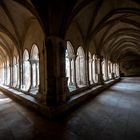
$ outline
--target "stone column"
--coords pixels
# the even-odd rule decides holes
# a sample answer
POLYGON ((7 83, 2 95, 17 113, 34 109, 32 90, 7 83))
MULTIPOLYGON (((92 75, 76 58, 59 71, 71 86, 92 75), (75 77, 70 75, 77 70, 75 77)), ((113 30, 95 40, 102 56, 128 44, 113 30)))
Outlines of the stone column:
POLYGON ((89 86, 90 85, 89 74, 89 58, 88 51, 86 51, 85 54, 85 78, 86 82, 85 80, 86 84, 87 85, 89 86))
POLYGON ((71 65, 72 59, 70 57, 69 59, 70 69, 69 67, 70 71, 70 78, 69 76, 70 80, 69 86, 70 84, 70 86, 73 85, 72 80, 72 70, 71 65))
POLYGON ((95 84, 97 82, 96 78, 97 72, 96 59, 94 58, 92 62, 93 72, 93 80, 95 84), (93 68, 93 66, 94 66, 94 67, 93 68))
POLYGON ((28 92, 32 91, 33 85, 33 62, 34 64, 33 60, 30 59, 29 61, 30 65, 30 77, 31 75, 30 80, 30 87, 28 91, 30 91, 28 92))
POLYGON ((76 88, 78 88, 78 87, 76 79, 76 56, 73 56, 72 61, 73 59, 73 69, 74 73, 73 78, 73 83, 76 88))
POLYGON ((17 74, 17 78, 16 81, 17 79, 16 89, 19 90, 19 65, 20 64, 16 63, 17 74))
POLYGON ((89 59, 89 78, 90 84, 93 84, 94 83, 93 78, 93 72, 92 59, 89 59))
POLYGON ((20 66, 19 64, 20 68, 20 90, 22 90, 24 85, 24 73, 23 75, 24 71, 23 68, 24 70, 24 65, 23 67, 24 63, 23 59, 20 60, 20 66))
POLYGON ((105 59, 105 70, 106 80, 109 80, 108 71, 108 61, 109 60, 105 59))
POLYGON ((0 84, 2 84, 2 68, 0 64, 0 84))
POLYGON ((108 66, 109 70, 109 79, 113 78, 111 76, 111 62, 109 60, 109 68, 108 66))
POLYGON ((39 88, 38 81, 39 77, 38 73, 40 73, 38 71, 39 67, 38 66, 39 62, 36 62, 36 88, 38 89, 39 88))
MULTIPOLYGON (((91 59, 91 76, 92 84, 96 84, 94 83, 93 72, 93 61, 95 60, 91 59)), ((95 70, 94 69, 94 71, 95 71, 95 70)))
POLYGON ((111 72, 111 78, 114 79, 115 78, 114 75, 114 66, 112 62, 111 64, 111 69, 112 67, 111 72))
POLYGON ((117 70, 117 71, 116 73, 118 78, 120 75, 119 65, 118 63, 116 67, 118 68, 116 68, 117 70))
POLYGON ((114 63, 114 76, 116 79, 116 63, 114 63))
POLYGON ((9 65, 10 67, 10 87, 14 86, 13 85, 13 68, 11 63, 11 61, 9 65))
POLYGON ((46 44, 47 52, 47 91, 46 104, 49 106, 54 106, 65 103, 70 97, 70 96, 68 88, 67 83, 68 78, 66 77, 65 70, 65 58, 66 42, 63 40, 59 38, 51 36, 52 37, 48 37, 46 44))
POLYGON ((23 59, 21 57, 21 60, 19 62, 19 73, 20 77, 19 82, 19 90, 22 90, 23 86, 23 59))
POLYGON ((6 76, 7 78, 6 73, 6 67, 4 62, 4 85, 6 85, 6 76))

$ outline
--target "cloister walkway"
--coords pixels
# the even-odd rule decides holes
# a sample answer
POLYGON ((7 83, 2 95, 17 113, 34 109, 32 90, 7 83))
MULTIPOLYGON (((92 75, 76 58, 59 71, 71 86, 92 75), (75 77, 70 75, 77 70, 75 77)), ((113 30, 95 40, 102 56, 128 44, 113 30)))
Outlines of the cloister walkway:
POLYGON ((114 85, 100 94, 94 98, 89 100, 79 107, 75 108, 72 112, 57 120, 49 120, 33 111, 13 101, 8 97, 1 92, 0 95, 0 140, 107 140, 140 140, 140 77, 135 77, 133 78, 124 78, 118 83, 114 85))

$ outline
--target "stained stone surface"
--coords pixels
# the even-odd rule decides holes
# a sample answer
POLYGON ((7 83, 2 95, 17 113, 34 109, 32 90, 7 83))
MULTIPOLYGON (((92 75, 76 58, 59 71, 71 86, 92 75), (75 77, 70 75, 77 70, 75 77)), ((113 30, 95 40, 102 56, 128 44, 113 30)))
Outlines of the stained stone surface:
POLYGON ((134 78, 124 78, 118 83, 114 85, 108 89, 104 91, 94 98, 87 101, 78 107, 75 108, 70 112, 64 116, 55 120, 49 120, 45 117, 19 104, 12 100, 1 92, 0 93, 0 140, 107 140, 140 140, 140 80, 139 76, 134 78))

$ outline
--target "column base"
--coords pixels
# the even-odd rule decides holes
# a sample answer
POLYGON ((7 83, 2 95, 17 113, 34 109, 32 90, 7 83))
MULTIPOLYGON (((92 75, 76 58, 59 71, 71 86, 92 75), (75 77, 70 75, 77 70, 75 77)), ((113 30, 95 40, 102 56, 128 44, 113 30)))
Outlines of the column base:
POLYGON ((30 90, 29 88, 28 92, 33 94, 37 94, 38 90, 38 88, 34 87, 30 87, 30 90))
POLYGON ((104 84, 103 75, 102 74, 98 74, 98 84, 104 85, 102 84, 104 84))
POLYGON ((49 106, 55 106, 61 104, 62 104, 67 101, 70 97, 70 93, 68 88, 67 83, 68 78, 66 77, 62 77, 60 78, 49 78, 48 83, 48 88, 46 100, 46 104, 49 106))
POLYGON ((70 81, 69 86, 73 86, 75 85, 71 82, 70 81))
POLYGON ((57 91, 58 103, 60 103, 60 104, 67 101, 70 97, 69 89, 68 88, 67 84, 68 78, 66 77, 60 77, 62 78, 58 78, 57 81, 57 91))
POLYGON ((92 85, 91 84, 91 81, 86 81, 85 85, 86 84, 88 86, 92 85))
POLYGON ((79 87, 77 83, 74 83, 75 88, 78 89, 79 87))

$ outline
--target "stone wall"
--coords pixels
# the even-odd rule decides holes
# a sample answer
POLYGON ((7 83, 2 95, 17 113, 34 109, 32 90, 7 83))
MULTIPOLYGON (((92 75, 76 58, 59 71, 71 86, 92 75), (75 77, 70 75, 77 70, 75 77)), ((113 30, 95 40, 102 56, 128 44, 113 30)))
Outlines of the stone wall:
POLYGON ((140 60, 130 60, 132 61, 122 62, 120 64, 120 69, 123 76, 124 73, 124 76, 140 76, 140 60))

